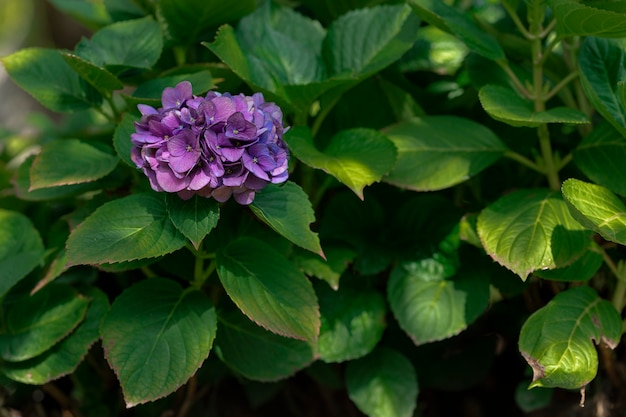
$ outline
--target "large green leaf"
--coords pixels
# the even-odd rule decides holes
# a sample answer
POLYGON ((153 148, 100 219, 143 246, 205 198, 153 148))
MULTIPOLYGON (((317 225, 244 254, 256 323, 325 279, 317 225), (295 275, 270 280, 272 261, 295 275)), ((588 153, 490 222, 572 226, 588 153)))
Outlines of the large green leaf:
POLYGON ((67 244, 68 265, 111 263, 156 257, 170 253, 183 247, 186 241, 184 237, 175 227, 169 218, 163 196, 153 193, 141 193, 122 198, 106 203, 99 208, 71 232, 67 244))
POLYGON ((510 88, 498 85, 488 84, 481 88, 479 92, 479 99, 485 111, 492 117, 497 120, 516 127, 536 127, 542 124, 551 123, 585 124, 590 122, 585 114, 577 110, 565 107, 557 107, 547 110, 538 112, 534 111, 532 103, 522 98, 510 88))
POLYGON ((321 321, 321 326, 317 349, 319 358, 325 362, 342 362, 359 358, 371 352, 381 339, 385 326, 385 319, 386 307, 385 300, 379 292, 362 288, 358 289, 343 286, 337 290, 332 290, 328 285, 320 285, 316 288, 320 303, 321 321))
POLYGON ((319 307, 311 282, 290 262, 279 253, 261 241, 253 238, 240 238, 230 243, 217 254, 217 269, 219 277, 228 295, 251 320, 270 331, 283 336, 313 342, 317 341, 320 325, 319 307))
POLYGON ((519 342, 519 349, 533 370, 533 380, 530 387, 559 387, 569 389, 577 389, 585 386, 596 376, 598 364, 597 353, 592 341, 605 344, 611 348, 615 348, 619 342, 622 328, 620 316, 611 303, 599 297, 593 289, 587 286, 583 286, 570 289, 559 294, 544 307, 532 314, 522 327, 519 342))
POLYGON ((384 132, 398 149, 398 157, 394 168, 384 179, 384 181, 400 187, 418 191, 428 191, 448 188, 464 181, 491 165, 503 155, 507 148, 494 133, 484 126, 469 120, 453 116, 429 116, 397 124, 388 128, 384 132))
POLYGON ((6 312, 5 327, 0 333, 0 356, 4 359, 10 361, 21 361, 33 358, 49 349, 66 336, 85 318, 89 300, 67 285, 52 283, 32 295, 26 295, 17 300, 6 312))
POLYGON ((468 14, 439 0, 410 0, 409 2, 416 14, 429 23, 436 26, 440 29, 453 34, 461 40, 474 52, 491 60, 502 60, 506 59, 504 52, 495 37, 481 28, 468 14))
POLYGON ((621 195, 626 197, 626 170, 623 169, 623 163, 626 159, 626 137, 608 123, 603 123, 593 129, 573 151, 574 160, 583 173, 597 184, 604 186, 621 195))
POLYGON ((620 38, 626 36, 626 9, 623 2, 619 1, 591 1, 571 0, 547 0, 556 18, 557 28, 558 33, 562 36, 590 36, 613 37, 620 38))
POLYGON ((285 139, 296 157, 309 166, 320 169, 332 175, 352 190, 359 198, 363 199, 363 189, 367 186, 379 181, 392 169, 396 160, 396 149, 393 143, 384 135, 374 129, 359 128, 343 130, 331 138, 327 147, 321 153, 315 146, 310 130, 304 127, 296 127, 289 131, 285 139))
POLYGON ((282 185, 269 185, 257 194, 250 208, 255 215, 278 233, 297 245, 319 255, 324 256, 317 233, 310 230, 310 224, 315 222, 315 215, 307 195, 299 186, 292 182, 288 182, 282 185))
POLYGON ((28 360, 20 362, 4 362, 0 370, 5 375, 13 380, 23 383, 41 385, 65 375, 72 373, 86 355, 89 349, 99 338, 99 330, 100 324, 109 307, 107 296, 98 289, 92 288, 86 294, 91 300, 85 319, 72 333, 50 349, 40 355, 28 360))
POLYGON ((9 289, 23 278, 30 272, 43 260, 45 252, 42 240, 38 232, 28 218, 21 213, 0 209, 0 278, 0 299, 6 294, 9 289))
POLYGON ((30 169, 36 156, 32 155, 25 160, 18 168, 13 181, 16 196, 25 201, 44 201, 67 198, 101 188, 100 182, 91 182, 69 185, 49 187, 31 190, 30 169))
POLYGON ((161 0, 156 3, 158 14, 166 32, 177 44, 188 45, 195 44, 200 36, 206 34, 210 29, 225 23, 237 20, 251 12, 255 9, 257 3, 253 0, 243 0, 235 2, 225 2, 221 0, 187 0, 183 1, 173 0, 161 0))
POLYGON ((217 321, 214 307, 206 296, 199 291, 190 289, 184 290, 175 281, 159 278, 155 278, 140 282, 124 291, 114 302, 100 329, 105 356, 118 377, 124 393, 124 398, 128 407, 158 399, 173 392, 186 382, 202 364, 210 352, 217 328, 217 321))
POLYGON ((339 75, 364 77, 376 73, 399 59, 404 53, 410 49, 417 37, 420 22, 407 5, 394 5, 392 6, 380 6, 351 11, 334 21, 329 28, 323 47, 323 54, 327 65, 328 71, 331 76, 339 75))
POLYGON ((75 184, 94 181, 110 173, 120 160, 110 152, 106 152, 86 142, 76 139, 67 139, 65 140, 53 140, 44 145, 31 166, 31 179, 30 190, 57 186, 75 184))
POLYGON ((468 327, 487 307, 489 298, 489 282, 484 275, 473 271, 459 272, 452 261, 440 253, 436 253, 432 257, 413 262, 404 263, 393 270, 388 285, 388 297, 391 309, 400 326, 411 338, 416 345, 446 339, 459 333, 468 327))
POLYGON ((579 55, 580 80, 585 93, 591 103, 599 113, 626 137, 626 113, 621 103, 619 91, 619 82, 625 80, 626 74, 624 67, 624 50, 614 42, 604 39, 590 37, 584 39, 580 48, 579 55))
POLYGON ((111 73, 105 69, 95 65, 88 61, 72 53, 66 52, 62 52, 62 56, 67 63, 84 79, 104 96, 110 96, 113 90, 121 90, 124 86, 120 80, 111 73))
POLYGON ((270 332, 255 324, 238 311, 220 311, 218 317, 219 337, 216 341, 216 351, 222 361, 235 371, 247 378, 260 381, 275 381, 291 376, 311 363, 314 359, 313 350, 310 344, 304 341, 284 337, 270 332))
POLYGON ((530 273, 539 269, 551 269, 565 267, 577 259, 591 243, 588 233, 570 214, 560 194, 543 189, 530 189, 516 191, 503 197, 486 207, 478 217, 477 230, 484 247, 488 254, 499 263, 514 272, 525 280, 530 273))
POLYGON ((114 68, 127 67, 148 69, 155 65, 161 54, 163 46, 163 37, 158 24, 151 16, 114 23, 99 30, 89 40, 83 39, 76 47, 75 54, 95 65, 114 68))
POLYGON ((622 201, 614 194, 609 190, 599 185, 588 183, 574 179, 567 179, 562 186, 562 192, 569 209, 571 213, 578 222, 587 228, 599 233, 604 239, 626 245, 626 207, 622 201))
POLYGON ((10 77, 16 84, 27 92, 43 105, 53 111, 62 112, 69 112, 87 109, 101 104, 102 96, 82 78, 77 74, 63 58, 60 51, 41 48, 26 48, 0 59, 10 77))
POLYGON ((195 248, 198 249, 202 241, 217 225, 220 216, 219 205, 215 200, 202 197, 196 195, 188 200, 182 200, 178 195, 172 194, 166 195, 167 210, 171 221, 182 234, 191 241, 195 248))
POLYGON ((417 404, 418 386, 415 371, 410 361, 397 351, 386 348, 380 348, 364 358, 348 362, 346 373, 346 383, 349 397, 363 413, 370 417, 412 417, 417 404))

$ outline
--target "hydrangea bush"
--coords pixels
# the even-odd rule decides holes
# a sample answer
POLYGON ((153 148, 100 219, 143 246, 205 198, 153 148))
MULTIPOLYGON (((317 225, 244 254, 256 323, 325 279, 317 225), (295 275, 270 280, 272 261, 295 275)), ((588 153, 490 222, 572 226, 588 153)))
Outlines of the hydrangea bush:
POLYGON ((11 80, 51 111, 65 114, 58 122, 33 117, 32 133, 0 131, 0 379, 5 407, 26 409, 44 393, 42 405, 72 415, 235 415, 241 406, 250 415, 273 415, 293 406, 292 414, 409 417, 416 415, 463 415, 461 397, 481 406, 485 415, 523 415, 539 408, 607 401, 621 413, 618 389, 623 383, 622 316, 626 301, 625 207, 626 114, 625 63, 626 9, 621 2, 588 2, 580 0, 443 2, 435 0, 377 1, 303 0, 299 2, 191 0, 69 2, 49 0, 91 31, 70 50, 32 46, 0 58, 11 80))

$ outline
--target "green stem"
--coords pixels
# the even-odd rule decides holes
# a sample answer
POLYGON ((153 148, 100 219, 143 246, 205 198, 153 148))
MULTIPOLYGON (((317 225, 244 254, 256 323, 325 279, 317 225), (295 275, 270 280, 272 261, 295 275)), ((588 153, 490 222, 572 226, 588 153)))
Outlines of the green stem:
POLYGON ((505 72, 509 78, 517 88, 523 96, 524 96, 528 99, 534 99, 533 95, 527 90, 517 76, 512 70, 509 65, 507 61, 501 60, 495 61, 505 72))
MULTIPOLYGON (((531 42, 532 58, 533 66, 534 108, 535 112, 541 112, 545 111, 546 96, 547 94, 544 87, 543 60, 543 48, 542 44, 543 40, 539 35, 543 32, 541 24, 535 24, 531 29, 531 33, 536 35, 531 42)), ((561 185, 558 171, 556 167, 550 139, 550 135, 547 124, 541 124, 537 129, 540 145, 540 149, 543 160, 544 173, 552 190, 559 190, 561 185)))
POLYGON ((530 40, 533 36, 526 28, 520 19, 518 15, 514 9, 510 5, 506 1, 501 3, 511 18, 515 25, 519 31, 525 38, 530 40))
POLYGON ((579 75, 580 74, 576 71, 569 74, 553 87, 551 91, 546 94, 545 99, 547 101, 549 100, 563 88, 569 83, 576 79, 579 75))
POLYGON ((504 156, 508 158, 516 161, 542 174, 544 173, 541 167, 531 160, 520 154, 511 150, 507 150, 504 155, 504 156))

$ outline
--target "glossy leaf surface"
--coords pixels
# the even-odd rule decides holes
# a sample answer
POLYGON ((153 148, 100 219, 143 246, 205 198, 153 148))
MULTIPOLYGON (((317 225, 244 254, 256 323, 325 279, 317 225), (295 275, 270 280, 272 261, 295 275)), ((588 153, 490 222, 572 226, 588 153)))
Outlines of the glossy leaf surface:
POLYGON ((217 225, 220 213, 219 206, 216 200, 202 197, 195 195, 187 201, 182 199, 177 195, 169 193, 166 197, 167 210, 171 221, 182 234, 191 241, 195 248, 198 249, 202 241, 217 225))
POLYGON ((308 365, 314 360, 312 346, 305 341, 284 337, 268 331, 255 324, 242 314, 236 311, 218 313, 219 331, 219 337, 216 341, 216 350, 221 360, 238 373, 250 379, 260 381, 274 381, 287 378, 308 365))
POLYGON ((566 266, 575 261, 590 244, 589 234, 570 214, 565 203, 559 194, 542 189, 529 189, 519 191, 506 195, 485 208, 478 217, 477 230, 484 247, 488 254, 499 263, 517 274, 524 280, 533 271, 540 269, 552 269, 566 266))
POLYGON ((309 130, 305 128, 294 128, 287 134, 286 141, 296 157, 309 166, 320 169, 332 175, 352 190, 359 198, 363 199, 363 189, 367 186, 379 181, 393 168, 396 158, 396 149, 394 145, 386 136, 375 130, 362 128, 345 130, 341 131, 332 137, 327 147, 322 151, 317 150, 309 130))
POLYGON ((43 260, 44 254, 44 246, 41 237, 29 219, 24 215, 20 213, 12 211, 0 209, 0 277, 0 298, 4 296, 10 288, 22 279, 30 272, 43 260))
POLYGON ((93 181, 101 178, 113 171, 119 160, 116 156, 77 139, 51 141, 44 145, 34 161, 30 169, 31 173, 30 190, 56 186, 76 184, 93 181))
POLYGON ((318 255, 324 256, 317 233, 311 231, 310 226, 315 220, 315 215, 307 195, 299 186, 289 181, 282 185, 269 184, 262 190, 256 194, 255 198, 250 207, 253 213, 260 219, 278 233, 293 243, 318 255))
POLYGON ((185 238, 175 227, 168 216, 164 196, 153 193, 143 193, 122 198, 106 203, 100 207, 75 229, 71 233, 67 243, 67 252, 69 265, 111 263, 156 257, 170 253, 184 246, 185 238))
POLYGON ((574 179, 569 179, 564 182, 562 188, 563 195, 574 218, 582 225, 598 233, 607 240, 625 245, 626 243, 626 207, 622 201, 614 194, 610 190, 598 185, 574 179))
POLYGON ((73 288, 66 285, 50 284, 31 296, 26 294, 6 312, 6 326, 0 334, 0 356, 4 359, 10 361, 21 361, 33 358, 49 349, 66 336, 84 319, 89 302, 87 298, 78 294, 73 288))
POLYGON ((257 324, 279 335, 312 342, 316 341, 319 333, 320 323, 318 302, 311 283, 296 267, 279 253, 261 241, 253 238, 241 238, 232 242, 217 254, 217 269, 220 280, 229 296, 246 315, 257 324))
POLYGON ((105 356, 118 378, 123 390, 125 401, 128 407, 154 400, 170 394, 186 382, 202 364, 210 352, 217 328, 217 321, 214 307, 206 296, 199 291, 190 289, 184 290, 174 281, 158 278, 143 281, 125 290, 114 302, 100 329, 105 356))
POLYGON ((519 341, 519 349, 533 370, 533 381, 529 387, 559 387, 569 389, 575 389, 585 386, 596 376, 598 364, 598 357, 593 342, 597 344, 603 343, 614 349, 618 343, 621 335, 621 320, 615 308, 607 301, 600 298, 594 290, 585 286, 570 289, 559 294, 544 307, 532 314, 522 328, 519 341))
POLYGON ((383 181, 393 185, 417 191, 430 191, 444 189, 465 181, 497 161, 506 152, 506 147, 494 133, 487 128, 470 120, 452 116, 432 116, 412 120, 389 127, 383 131, 398 149, 397 163, 383 181))

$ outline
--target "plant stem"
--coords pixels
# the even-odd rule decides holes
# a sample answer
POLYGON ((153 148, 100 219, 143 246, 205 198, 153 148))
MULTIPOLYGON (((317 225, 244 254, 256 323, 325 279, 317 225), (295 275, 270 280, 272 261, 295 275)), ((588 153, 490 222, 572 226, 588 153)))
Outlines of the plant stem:
POLYGON ((504 156, 508 158, 516 161, 542 174, 545 172, 533 161, 518 153, 511 150, 507 150, 504 155, 504 156))
POLYGON ((533 95, 527 90, 517 76, 512 70, 509 65, 507 61, 501 60, 495 61, 505 72, 509 78, 524 97, 528 99, 533 99, 533 95))
MULTIPOLYGON (((543 47, 542 45, 543 39, 540 35, 544 32, 540 23, 531 26, 531 32, 534 36, 531 42, 533 69, 533 86, 534 108, 535 112, 541 112, 545 111, 545 104, 547 100, 547 93, 544 88, 543 59, 543 47)), ((555 163, 550 139, 550 135, 547 124, 541 124, 537 129, 540 145, 540 149, 544 164, 544 173, 551 189, 556 191, 560 189, 560 180, 555 163)))
POLYGON ((569 74, 553 87, 551 91, 546 94, 545 99, 547 101, 553 97, 556 94, 565 86, 572 81, 576 79, 579 75, 580 74, 576 71, 569 74))
POLYGON ((617 281, 616 286, 613 292, 612 303, 618 312, 621 313, 624 307, 626 298, 626 276, 624 268, 618 267, 613 260, 608 254, 605 249, 601 248, 601 252, 604 262, 609 268, 615 277, 617 281))

